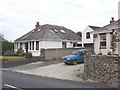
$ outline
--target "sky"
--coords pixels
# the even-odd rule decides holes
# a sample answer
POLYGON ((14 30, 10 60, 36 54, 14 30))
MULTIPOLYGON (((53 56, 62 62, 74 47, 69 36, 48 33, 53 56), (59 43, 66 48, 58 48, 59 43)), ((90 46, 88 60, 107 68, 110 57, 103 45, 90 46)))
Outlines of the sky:
POLYGON ((111 19, 111 17, 114 17, 116 21, 118 18, 118 4, 119 0, 0 0, 0 34, 3 34, 6 39, 10 41, 13 41, 21 36, 25 34, 31 30, 35 28, 35 26, 36 22, 40 22, 40 25, 49 24, 63 26, 74 31, 74 32, 83 31, 88 25, 95 26, 99 26, 101 27, 107 25, 111 19))

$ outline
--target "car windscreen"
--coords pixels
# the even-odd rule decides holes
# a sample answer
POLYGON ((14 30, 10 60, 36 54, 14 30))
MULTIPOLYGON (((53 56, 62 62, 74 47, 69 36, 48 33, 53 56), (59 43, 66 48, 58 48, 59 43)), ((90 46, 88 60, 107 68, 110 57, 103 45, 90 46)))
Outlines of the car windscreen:
POLYGON ((70 55, 77 55, 79 52, 80 51, 75 51, 70 55))

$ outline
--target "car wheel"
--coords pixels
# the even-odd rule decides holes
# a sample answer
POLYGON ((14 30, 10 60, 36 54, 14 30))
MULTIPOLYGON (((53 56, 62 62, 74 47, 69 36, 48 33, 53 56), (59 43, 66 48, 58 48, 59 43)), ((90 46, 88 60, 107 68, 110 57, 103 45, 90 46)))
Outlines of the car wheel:
POLYGON ((66 66, 68 63, 65 62, 66 66))
POLYGON ((78 61, 77 63, 77 60, 73 60, 72 64, 73 62, 73 65, 77 65, 78 61))

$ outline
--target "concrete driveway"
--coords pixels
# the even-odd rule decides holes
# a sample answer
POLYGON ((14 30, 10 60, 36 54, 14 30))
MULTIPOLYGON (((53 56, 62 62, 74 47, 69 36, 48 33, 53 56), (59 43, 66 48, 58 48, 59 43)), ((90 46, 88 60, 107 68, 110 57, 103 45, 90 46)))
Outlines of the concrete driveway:
MULTIPOLYGON (((72 65, 67 65, 63 63, 51 64, 46 66, 40 66, 40 64, 42 65, 42 62, 36 62, 38 63, 33 63, 26 65, 16 67, 8 69, 16 72, 20 72, 21 73, 35 75, 42 76, 54 78, 68 80, 81 81, 85 81, 83 80, 79 77, 78 78, 78 74, 79 76, 83 74, 84 72, 84 64, 72 65)), ((90 81, 92 80, 88 80, 86 81, 90 81)))

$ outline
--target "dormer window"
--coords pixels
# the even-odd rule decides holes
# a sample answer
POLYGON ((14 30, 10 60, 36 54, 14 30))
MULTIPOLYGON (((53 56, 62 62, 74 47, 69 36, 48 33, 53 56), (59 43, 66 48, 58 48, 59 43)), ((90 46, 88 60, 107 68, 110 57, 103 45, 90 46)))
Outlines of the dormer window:
POLYGON ((57 29, 53 29, 54 32, 58 33, 58 30, 57 29))
POLYGON ((86 35, 86 39, 90 39, 90 32, 87 32, 86 35))
POLYGON ((42 28, 37 30, 39 31, 38 32, 42 30, 42 28))
POLYGON ((35 32, 35 30, 32 30, 32 32, 35 32))
POLYGON ((65 30, 61 30, 60 29, 61 33, 66 33, 65 30))

